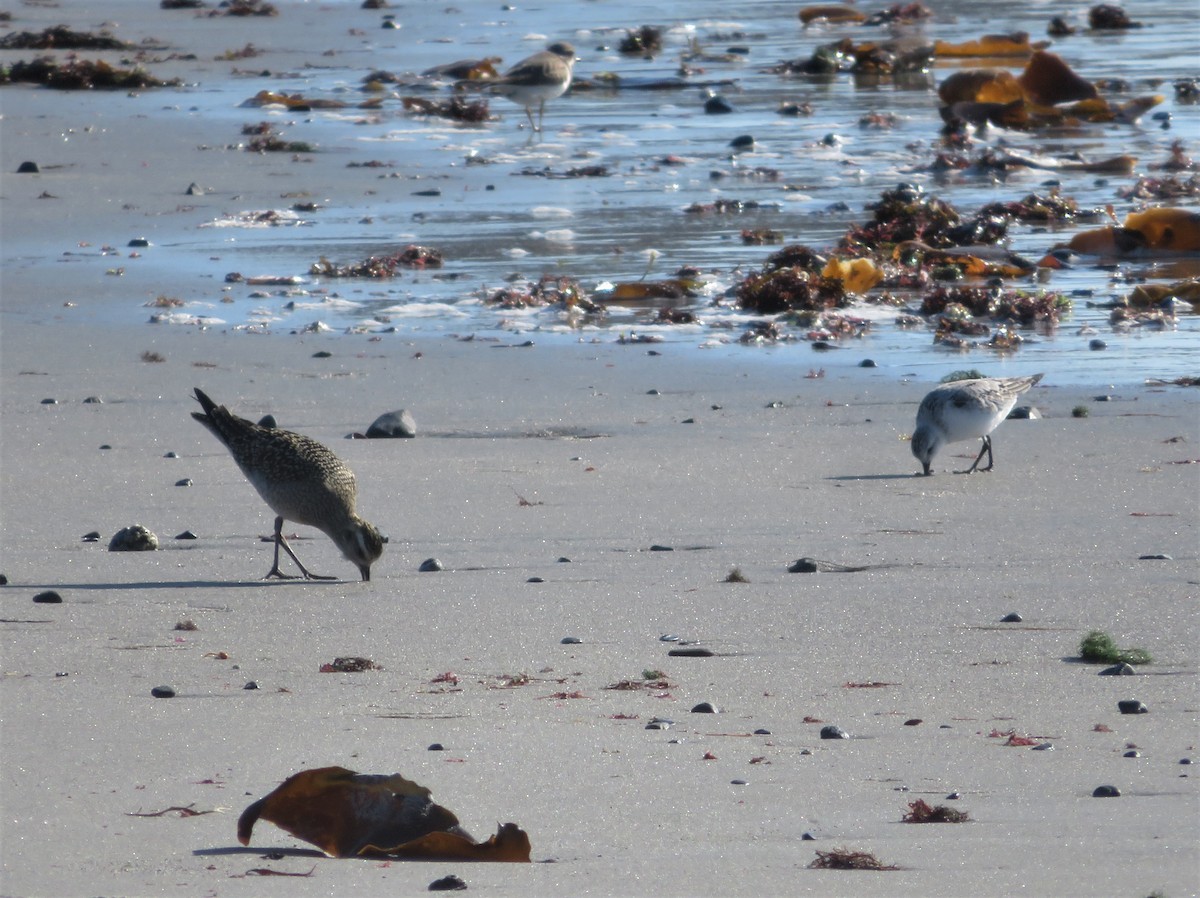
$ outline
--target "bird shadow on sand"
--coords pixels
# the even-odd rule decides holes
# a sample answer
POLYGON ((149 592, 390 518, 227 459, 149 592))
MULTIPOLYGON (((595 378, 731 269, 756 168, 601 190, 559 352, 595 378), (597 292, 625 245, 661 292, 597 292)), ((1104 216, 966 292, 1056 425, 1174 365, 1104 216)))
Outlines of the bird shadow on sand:
POLYGON ((851 482, 858 481, 906 480, 923 476, 919 473, 911 474, 879 474, 857 475, 838 475, 825 478, 826 480, 851 482))
POLYGON ((15 585, 22 588, 87 591, 152 589, 159 590, 165 589, 242 588, 276 588, 297 585, 343 586, 360 581, 354 580, 306 580, 298 578, 290 580, 281 580, 277 579, 238 581, 234 580, 208 581, 195 580, 187 581, 164 581, 85 583, 9 583, 10 588, 15 585))

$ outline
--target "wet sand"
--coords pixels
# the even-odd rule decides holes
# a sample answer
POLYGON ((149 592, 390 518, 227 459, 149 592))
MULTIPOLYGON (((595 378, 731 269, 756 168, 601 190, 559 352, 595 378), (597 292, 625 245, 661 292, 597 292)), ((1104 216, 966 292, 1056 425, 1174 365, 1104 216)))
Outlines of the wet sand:
MULTIPOLYGON (((503 895, 1184 895, 1197 890, 1197 781, 1180 759, 1197 759, 1197 485, 1200 395, 1180 387, 1039 384, 1027 397, 1045 417, 1004 423, 995 435, 996 471, 957 477, 977 447, 952 445, 923 479, 904 439, 931 378, 890 369, 847 369, 808 379, 809 365, 723 350, 601 343, 523 345, 526 338, 458 340, 112 327, 89 313, 91 291, 169 292, 169 280, 108 278, 63 260, 5 273, 0 321, 0 557, 4 676, 0 681, 4 896, 259 894, 281 886, 289 895, 410 893, 453 871, 475 891, 503 895), (511 819, 531 834, 532 866, 327 860, 265 822, 248 850, 236 844, 236 815, 293 772, 335 764, 370 773, 398 772, 426 786, 480 838, 511 819), (357 471, 361 512, 391 538, 367 585, 324 537, 303 527, 293 547, 313 570, 347 578, 335 583, 265 582, 272 516, 220 445, 190 418, 194 385, 251 420, 264 415, 328 444, 357 471), (1135 677, 1105 677, 1076 658, 1081 637, 1096 628, 1156 658, 1135 677), (420 431, 414 441, 345 440, 384 411, 410 408, 420 431), (899 870, 878 873, 807 870, 818 850, 866 850, 899 870), (900 817, 916 798, 969 812, 969 824, 903 825, 900 817), (159 535, 156 553, 107 553, 108 537, 135 522, 159 535), (366 656, 383 669, 347 675, 318 672, 337 656, 366 656), (657 690, 606 689, 657 668, 671 685, 657 690), (870 570, 788 574, 800 556, 870 570), (713 657, 669 658, 668 633, 713 650, 713 657), (267 881, 246 871, 264 868, 311 877, 267 881), (1149 714, 1118 714, 1122 699, 1141 699, 1149 714), (849 740, 821 740, 825 724, 843 727, 849 740), (32 603, 46 589, 62 594, 61 605, 32 603), (1009 732, 1054 749, 1006 744, 1009 732), (1099 785, 1118 786, 1120 798, 1092 798, 1099 785), (202 813, 142 817, 175 806, 202 813), (645 729, 655 716, 675 721, 668 730, 645 729), (173 686, 175 699, 150 697, 157 685, 173 686), (428 557, 446 570, 417 573, 428 557)), ((72 194, 71 238, 104 240, 176 202, 174 189, 223 177, 219 154, 196 154, 212 168, 172 172, 171 145, 143 141, 135 115, 126 133, 106 131, 105 157, 80 156, 117 185, 72 194), (143 171, 172 174, 151 191, 143 171), (122 197, 141 197, 142 212, 121 208, 122 197)), ((62 221, 30 198, 28 244, 62 240, 62 221)), ((5 155, 5 240, 15 220, 5 155)), ((988 373, 1025 373, 1017 359, 988 373)))

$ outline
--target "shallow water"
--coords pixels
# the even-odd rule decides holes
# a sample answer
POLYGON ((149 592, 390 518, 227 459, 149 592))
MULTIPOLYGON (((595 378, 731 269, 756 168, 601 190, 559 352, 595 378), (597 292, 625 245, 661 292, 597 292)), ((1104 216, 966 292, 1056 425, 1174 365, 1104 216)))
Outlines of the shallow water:
MULTIPOLYGON (((380 161, 388 168, 356 170, 353 190, 319 196, 320 208, 290 227, 229 227, 217 217, 157 232, 145 265, 169 272, 185 305, 172 320, 286 331, 312 324, 404 337, 456 333, 505 340, 611 340, 634 334, 719 352, 743 352, 813 368, 849 367, 868 357, 885 367, 937 375, 952 368, 977 367, 991 374, 1046 371, 1048 382, 1128 381, 1197 374, 1200 316, 1185 313, 1171 331, 1114 333, 1101 307, 1128 291, 1125 275, 1145 265, 1082 266, 1055 274, 1044 286, 1074 295, 1075 309, 1053 333, 1028 333, 1026 346, 1003 357, 983 347, 962 354, 932 347, 932 332, 894 327, 895 310, 864 305, 849 311, 874 320, 867 335, 834 352, 816 353, 802 340, 773 347, 733 346, 751 319, 722 296, 779 247, 743 245, 743 228, 770 228, 817 249, 832 245, 849 224, 870 217, 863 208, 900 182, 917 184, 968 214, 991 200, 1014 200, 1058 185, 1083 208, 1113 204, 1119 218, 1135 206, 1116 193, 1165 158, 1177 138, 1199 154, 1200 106, 1177 103, 1170 82, 1196 74, 1197 19, 1189 4, 1140 2, 1129 13, 1148 27, 1120 33, 1086 34, 1086 6, 1072 7, 1067 17, 1082 30, 1052 46, 1084 78, 1132 81, 1122 98, 1160 92, 1169 127, 1148 115, 1137 124, 1088 125, 1056 134, 993 131, 978 137, 975 151, 988 144, 1096 159, 1129 152, 1141 160, 1132 176, 1027 170, 1004 178, 922 172, 938 147, 937 82, 959 66, 1021 69, 1024 62, 999 60, 940 63, 925 78, 867 83, 845 73, 822 78, 767 73, 773 63, 808 58, 816 47, 847 35, 858 41, 900 35, 955 41, 1020 29, 1042 40, 1049 19, 1065 10, 1050 3, 930 3, 935 19, 902 29, 801 25, 795 4, 760 2, 737 5, 703 1, 665 9, 653 20, 641 5, 592 2, 503 9, 491 3, 365 11, 350 3, 282 4, 276 27, 313 50, 313 65, 265 79, 232 74, 234 66, 272 68, 271 56, 208 68, 198 83, 181 91, 158 91, 143 110, 170 128, 184 115, 231 144, 245 122, 273 121, 288 138, 316 144, 321 167, 380 161), (363 75, 382 68, 403 76, 463 57, 502 55, 505 65, 561 37, 577 45, 580 81, 614 71, 627 83, 673 78, 692 39, 708 54, 682 90, 579 89, 547 106, 545 135, 528 134, 520 107, 493 98, 493 121, 476 127, 408 116, 393 97, 375 114, 349 109, 297 113, 241 106, 261 88, 358 103, 363 75), (704 271, 707 287, 689 305, 701 323, 681 326, 655 324, 659 303, 611 306, 607 317, 567 317, 557 309, 502 310, 483 301, 516 274, 535 280, 545 273, 575 277, 590 291, 606 283, 668 277, 684 264, 704 271), (322 256, 344 265, 412 242, 438 249, 447 263, 438 271, 409 272, 389 282, 309 278, 308 267, 322 256), (647 24, 663 27, 666 47, 652 59, 625 57, 615 50, 625 30, 647 24), (227 271, 304 277, 296 290, 243 286, 215 287, 227 271), (684 208, 720 198, 760 205, 737 214, 686 214, 684 208), (707 85, 729 100, 733 114, 705 115, 702 92, 707 85), (873 111, 897 115, 891 128, 861 127, 858 120, 873 111), (776 112, 782 101, 812 104, 812 115, 789 117, 776 112), (603 177, 550 177, 581 166, 604 166, 603 177), (728 144, 741 134, 755 137, 754 151, 734 154, 728 144), (1093 335, 1108 342, 1104 353, 1088 350, 1093 335), (386 14, 401 22, 398 30, 378 27, 386 14), (341 49, 331 57, 317 52, 333 42, 341 49)), ((1010 228, 1010 247, 1032 261, 1088 223, 1056 231, 1016 224, 1010 228)), ((143 296, 105 284, 103 320, 147 327, 143 296)), ((35 266, 43 250, 6 235, 6 265, 35 266)), ((121 107, 122 99, 46 93, 44 103, 121 107)), ((240 25, 263 47, 272 33, 269 22, 240 25)), ((249 165, 249 154, 229 153, 225 166, 249 165)), ((425 96, 445 100, 449 89, 425 87, 425 96)), ((418 93, 416 87, 396 87, 393 96, 418 93)))

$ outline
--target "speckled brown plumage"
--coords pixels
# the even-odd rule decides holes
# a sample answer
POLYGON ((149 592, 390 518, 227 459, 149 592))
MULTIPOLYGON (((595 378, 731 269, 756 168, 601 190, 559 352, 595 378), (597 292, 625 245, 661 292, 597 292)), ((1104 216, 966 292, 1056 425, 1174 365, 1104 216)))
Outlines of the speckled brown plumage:
POLYGON ((265 427, 234 415, 196 387, 195 396, 204 411, 191 414, 225 445, 247 478, 277 515, 275 523, 275 562, 267 577, 288 578, 279 570, 279 550, 281 546, 298 566, 303 576, 310 579, 336 579, 310 573, 298 559, 281 533, 284 519, 319 529, 330 537, 348 559, 357 565, 364 581, 370 580, 370 565, 382 554, 383 540, 378 531, 355 513, 356 483, 354 474, 331 450, 311 438, 289 431, 265 427))

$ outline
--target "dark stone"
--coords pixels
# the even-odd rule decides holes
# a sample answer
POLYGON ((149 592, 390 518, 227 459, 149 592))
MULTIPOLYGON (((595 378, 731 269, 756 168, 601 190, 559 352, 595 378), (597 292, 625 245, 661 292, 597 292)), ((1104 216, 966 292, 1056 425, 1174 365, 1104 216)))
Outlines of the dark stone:
POLYGON ((917 718, 913 718, 905 721, 903 725, 908 726, 916 726, 921 724, 924 720, 917 718))
POLYGON ((206 191, 199 185, 194 182, 192 182, 185 191, 185 195, 195 196, 204 195, 206 191))
POLYGON ((404 409, 381 414, 368 428, 366 434, 368 438, 412 438, 416 436, 416 423, 410 411, 404 409))
POLYGON ((1022 405, 1014 408, 1007 417, 1016 420, 1037 420, 1043 417, 1041 412, 1036 407, 1029 405, 1022 405))
POLYGON ((31 161, 24 161, 17 168, 16 173, 40 173, 40 168, 37 162, 31 161))
POLYGON ((434 558, 428 558, 419 565, 419 572, 436 572, 444 570, 444 567, 438 559, 434 558))
POLYGON ((453 874, 451 874, 434 881, 428 886, 428 891, 441 891, 464 890, 468 888, 467 884, 460 878, 453 874))
POLYGON ((707 648, 699 647, 688 647, 672 649, 668 652, 668 657, 712 657, 716 654, 707 648))
POLYGON ((268 429, 277 429, 278 426, 275 417, 271 414, 267 414, 258 421, 258 426, 268 429))
POLYGON ((186 530, 173 537, 177 540, 195 540, 199 538, 195 533, 190 530, 186 530))
POLYGON ((667 552, 674 551, 673 547, 657 544, 655 544, 650 547, 649 551, 654 552, 667 552))
POLYGON ((193 481, 189 478, 186 478, 176 481, 175 486, 178 487, 189 487, 193 485, 193 481))
POLYGON ((258 690, 259 686, 255 681, 248 681, 243 687, 243 689, 249 691, 258 690))
POLYGON ((142 237, 133 238, 128 242, 127 246, 133 248, 142 248, 149 247, 153 244, 146 238, 142 237))
POLYGON ((571 559, 567 557, 563 556, 557 559, 557 563, 571 563, 571 559))
POLYGON ((1126 663, 1122 663, 1100 670, 1099 675, 1108 676, 1131 676, 1136 675, 1135 669, 1130 665, 1126 663))
POLYGON ((325 350, 320 350, 312 354, 312 358, 322 359, 331 358, 333 354, 329 351, 325 350))
POLYGON ((728 114, 735 111, 729 102, 719 95, 714 95, 706 100, 704 106, 704 110, 706 114, 728 114))
POLYGON ((1124 753, 1122 757, 1131 758, 1140 758, 1141 756, 1140 752, 1136 750, 1129 750, 1124 753))
POLYGON ((1168 555, 1160 553, 1154 554, 1147 554, 1139 556, 1139 560, 1174 560, 1168 555))
POLYGON ((740 135, 730 142, 729 146, 736 151, 747 151, 753 149, 755 145, 755 139, 750 135, 740 135))
POLYGON ((820 731, 820 738, 824 740, 837 739, 848 739, 849 735, 841 728, 835 725, 825 725, 820 731))
POLYGON ((1089 349, 1093 351, 1101 351, 1107 349, 1107 344, 1104 340, 1096 338, 1089 341, 1089 349))
POLYGON ((572 636, 567 636, 560 639, 560 644, 569 645, 573 645, 582 644, 582 640, 578 637, 572 636))
POLYGON ((791 565, 787 569, 789 573, 813 573, 818 571, 819 567, 817 563, 814 559, 808 557, 804 557, 797 560, 791 565))
POLYGON ((545 582, 544 578, 536 576, 527 579, 526 583, 536 584, 545 582))
POLYGON ((682 638, 678 635, 674 634, 664 634, 659 637, 659 641, 664 642, 679 642, 682 638))
POLYGON ((53 405, 58 404, 58 400, 54 398, 44 398, 39 404, 46 405, 53 405))
POLYGON ((1119 789, 1112 785, 1100 785, 1092 793, 1093 797, 1120 797, 1121 793, 1119 789))
POLYGON ((158 698, 173 698, 176 694, 175 690, 169 686, 164 685, 151 688, 151 696, 158 698))
POLYGON ((684 419, 681 423, 686 424, 695 424, 696 422, 694 418, 686 418, 688 419, 684 419))
POLYGON ((83 400, 84 404, 103 404, 103 400, 97 396, 88 396, 83 400))
POLYGON ((0 573, 0 586, 4 586, 8 584, 8 579, 6 575, 0 573))
POLYGON ((808 832, 804 832, 801 837, 801 841, 815 841, 817 838, 808 832))
POLYGON ((64 602, 61 596, 57 591, 50 590, 36 594, 33 598, 33 603, 44 604, 56 604, 64 602))
POLYGON ((1179 764, 1184 765, 1191 765, 1193 762, 1191 758, 1185 757, 1180 759, 1179 764))
POLYGON ((81 539, 85 542, 98 542, 101 538, 101 534, 97 531, 91 531, 83 536, 81 539))
POLYGON ((748 781, 741 779, 735 779, 731 781, 732 786, 733 785, 741 786, 748 785, 748 781))
POLYGON ((860 360, 859 367, 866 368, 876 368, 877 364, 873 359, 868 358, 861 361, 860 360))
POLYGON ((1018 623, 1023 621, 1022 616, 1016 612, 1012 612, 1001 618, 1001 622, 1012 623, 1018 623))
POLYGON ((112 446, 109 444, 103 444, 99 446, 99 449, 103 451, 106 450, 111 450, 112 446))
POLYGON ((694 705, 691 709, 691 713, 698 713, 713 714, 718 713, 718 709, 711 703, 706 701, 694 705))
POLYGON ((445 749, 442 743, 435 742, 430 744, 427 749, 429 751, 444 751, 445 749))
POLYGON ((163 457, 169 459, 175 459, 179 457, 176 451, 172 450, 165 453, 163 457))
POLYGON ((753 735, 771 735, 771 731, 767 729, 763 728, 759 728, 754 731, 753 735))
POLYGON ((115 534, 110 541, 108 548, 109 552, 130 551, 155 551, 158 546, 158 540, 155 534, 142 525, 133 525, 122 529, 115 534))
POLYGON ((946 800, 961 800, 961 793, 956 792, 952 792, 946 796, 946 800))
POLYGON ((1121 714, 1143 714, 1149 711, 1148 707, 1140 701, 1136 700, 1122 700, 1118 702, 1118 708, 1121 714))

